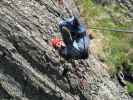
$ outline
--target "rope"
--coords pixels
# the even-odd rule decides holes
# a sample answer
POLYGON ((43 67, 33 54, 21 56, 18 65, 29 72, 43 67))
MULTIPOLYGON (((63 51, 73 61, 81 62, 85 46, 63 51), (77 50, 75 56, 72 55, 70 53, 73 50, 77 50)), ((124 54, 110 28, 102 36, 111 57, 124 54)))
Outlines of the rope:
POLYGON ((133 33, 133 30, 129 30, 117 29, 112 29, 100 27, 94 27, 88 26, 88 28, 96 30, 103 30, 108 31, 119 32, 132 33, 133 33))

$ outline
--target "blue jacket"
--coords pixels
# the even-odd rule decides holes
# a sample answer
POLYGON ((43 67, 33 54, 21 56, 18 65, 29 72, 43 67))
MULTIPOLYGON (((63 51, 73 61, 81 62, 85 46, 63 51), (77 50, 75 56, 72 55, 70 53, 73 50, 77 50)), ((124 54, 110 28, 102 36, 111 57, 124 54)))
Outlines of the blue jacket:
POLYGON ((77 59, 84 59, 88 57, 88 50, 90 42, 89 36, 86 34, 86 30, 84 26, 83 25, 79 25, 78 28, 75 24, 74 26, 72 22, 74 18, 73 17, 69 19, 68 19, 65 21, 61 22, 59 26, 62 33, 62 27, 64 26, 68 28, 70 30, 73 40, 71 45, 68 45, 64 48, 60 50, 61 55, 64 57, 70 59, 68 58, 77 59))
POLYGON ((85 27, 82 25, 80 24, 77 28, 77 25, 73 24, 74 17, 70 18, 69 18, 64 21, 60 21, 59 26, 61 32, 62 30, 63 25, 64 26, 68 28, 71 32, 72 33, 82 33, 86 31, 85 27))

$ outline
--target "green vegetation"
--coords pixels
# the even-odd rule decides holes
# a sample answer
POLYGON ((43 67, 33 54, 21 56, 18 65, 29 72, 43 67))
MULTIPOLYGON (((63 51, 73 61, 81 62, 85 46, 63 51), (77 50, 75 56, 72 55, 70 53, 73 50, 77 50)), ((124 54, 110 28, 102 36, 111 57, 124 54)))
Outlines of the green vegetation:
POLYGON ((133 62, 129 61, 128 61, 127 65, 128 65, 126 69, 129 73, 133 73, 133 62))
POLYGON ((133 84, 128 82, 127 83, 127 88, 129 93, 133 93, 133 84))
MULTIPOLYGON (((133 21, 127 16, 123 13, 123 9, 118 6, 119 5, 113 4, 105 6, 99 5, 101 4, 95 4, 97 3, 93 2, 95 0, 82 0, 78 2, 80 6, 81 12, 81 16, 85 18, 85 23, 86 21, 89 26, 100 27, 102 27, 112 29, 116 29, 129 30, 131 29, 133 25, 133 21)), ((127 57, 129 50, 131 50, 133 47, 133 35, 131 34, 119 32, 105 31, 100 31, 100 32, 105 38, 106 44, 103 49, 103 51, 106 57, 105 58, 105 63, 111 66, 111 71, 110 71, 112 76, 113 76, 122 68, 122 64, 125 62, 127 62, 129 58, 127 57)), ((131 64, 128 64, 128 70, 129 72, 133 72, 133 63, 129 63, 131 64)), ((128 85, 128 90, 129 92, 133 92, 133 84, 131 83, 129 84, 128 85)), ((99 33, 99 30, 98 32, 95 33, 99 33)))

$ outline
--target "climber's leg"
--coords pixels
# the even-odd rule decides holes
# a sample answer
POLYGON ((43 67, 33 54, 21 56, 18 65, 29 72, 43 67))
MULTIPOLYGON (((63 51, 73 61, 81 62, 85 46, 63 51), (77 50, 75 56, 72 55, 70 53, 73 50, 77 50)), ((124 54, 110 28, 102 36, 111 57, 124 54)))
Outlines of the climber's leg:
POLYGON ((66 60, 73 59, 79 59, 80 57, 80 52, 71 45, 69 45, 59 50, 60 56, 61 54, 63 58, 64 57, 66 60))
POLYGON ((63 26, 62 29, 62 36, 63 40, 66 45, 72 45, 73 41, 72 42, 72 37, 70 31, 67 27, 63 26))

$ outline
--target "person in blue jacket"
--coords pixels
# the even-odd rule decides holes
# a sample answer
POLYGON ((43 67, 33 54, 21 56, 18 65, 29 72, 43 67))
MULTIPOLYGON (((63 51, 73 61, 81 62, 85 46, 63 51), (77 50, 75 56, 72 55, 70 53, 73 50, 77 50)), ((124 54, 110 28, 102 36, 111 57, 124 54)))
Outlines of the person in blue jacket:
POLYGON ((59 25, 59 26, 63 40, 65 44, 65 46, 60 48, 59 52, 64 58, 69 59, 84 59, 88 58, 88 50, 90 41, 89 37, 86 32, 86 28, 81 24, 79 23, 78 18, 74 17, 70 17, 72 18, 69 18, 65 20, 60 22, 59 25))

